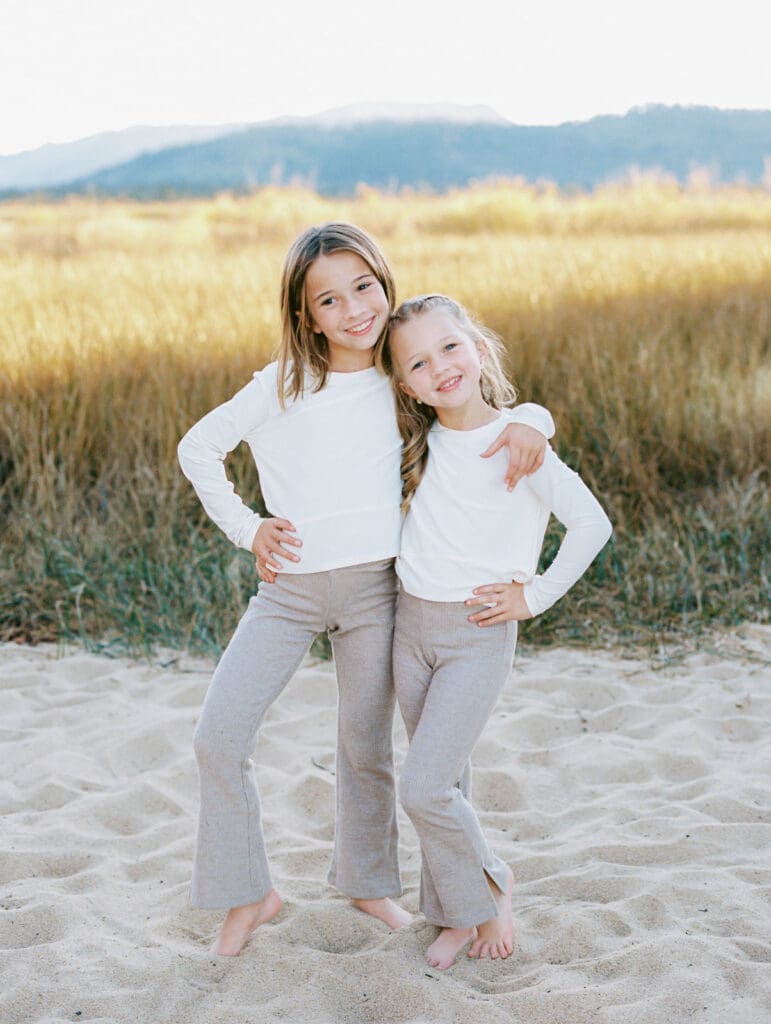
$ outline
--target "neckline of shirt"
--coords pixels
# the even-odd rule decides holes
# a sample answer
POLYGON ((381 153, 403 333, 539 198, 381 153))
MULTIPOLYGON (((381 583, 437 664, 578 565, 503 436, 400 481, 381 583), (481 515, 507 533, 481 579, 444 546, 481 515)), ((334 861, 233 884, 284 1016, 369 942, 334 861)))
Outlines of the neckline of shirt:
POLYGON ((348 379, 364 379, 369 376, 381 376, 379 370, 374 365, 363 369, 352 371, 336 371, 330 370, 328 373, 329 379, 339 380, 348 379))
POLYGON ((502 411, 498 409, 498 414, 495 419, 478 427, 465 430, 466 429, 453 428, 442 425, 438 419, 434 423, 430 429, 430 431, 435 433, 459 438, 466 437, 476 437, 481 433, 499 424, 505 417, 502 411))

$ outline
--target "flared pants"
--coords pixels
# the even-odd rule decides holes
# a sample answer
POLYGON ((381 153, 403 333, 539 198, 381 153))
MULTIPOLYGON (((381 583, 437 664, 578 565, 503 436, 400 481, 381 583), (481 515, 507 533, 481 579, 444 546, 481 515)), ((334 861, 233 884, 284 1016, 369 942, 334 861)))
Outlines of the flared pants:
POLYGON ((398 597, 394 641, 394 675, 397 697, 410 744, 399 782, 399 798, 419 837, 421 852, 420 908, 428 921, 442 927, 470 927, 491 919, 499 913, 486 878, 491 878, 503 893, 509 878, 507 865, 491 851, 470 800, 469 758, 510 673, 516 644, 517 623, 513 621, 482 628, 467 620, 472 610, 463 603, 424 601, 401 591, 398 597))
POLYGON ((334 851, 328 881, 349 897, 364 899, 400 895, 392 735, 395 700, 391 662, 396 579, 392 559, 310 574, 279 574, 274 584, 263 584, 252 599, 213 675, 193 740, 200 782, 200 806, 191 889, 191 903, 201 908, 229 908, 261 900, 273 886, 262 833, 260 800, 252 759, 259 727, 269 707, 289 682, 317 634, 328 629, 335 660, 339 692, 336 768, 336 814, 334 851))

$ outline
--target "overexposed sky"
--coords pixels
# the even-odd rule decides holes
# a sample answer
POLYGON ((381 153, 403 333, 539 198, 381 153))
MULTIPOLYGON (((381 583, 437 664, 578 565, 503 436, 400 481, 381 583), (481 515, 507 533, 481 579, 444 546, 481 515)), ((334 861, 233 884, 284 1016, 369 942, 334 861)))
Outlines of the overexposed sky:
POLYGON ((634 105, 657 102, 771 109, 771 75, 767 53, 771 24, 767 0, 530 0, 381 0, 99 0, 2 0, 0 7, 0 155, 138 124, 212 124, 261 120, 284 115, 310 115, 329 108, 366 101, 483 103, 519 124, 547 124, 584 119, 602 113, 623 113, 634 105))

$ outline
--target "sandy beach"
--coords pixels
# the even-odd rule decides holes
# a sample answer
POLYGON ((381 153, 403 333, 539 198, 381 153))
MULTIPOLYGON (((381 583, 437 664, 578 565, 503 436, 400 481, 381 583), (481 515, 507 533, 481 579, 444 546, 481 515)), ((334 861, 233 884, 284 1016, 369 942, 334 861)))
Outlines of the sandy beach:
MULTIPOLYGON (((191 909, 187 896, 197 807, 197 779, 191 739, 213 664, 170 652, 151 664, 44 646, 0 645, 2 841, 0 847, 0 1020, 5 1024, 76 1022, 171 1024, 295 1024, 512 1024, 680 1024, 766 1024, 771 1018, 771 829, 770 626, 747 626, 669 659, 588 649, 521 649, 500 704, 475 752, 474 799, 490 841, 515 872, 516 954, 502 964, 461 959, 445 974, 427 967, 422 954, 436 932, 419 917, 398 934, 350 907, 325 881, 332 845, 336 689, 333 664, 307 660, 268 716, 255 757, 264 801, 264 822, 275 882, 286 903, 279 917, 256 934, 238 959, 216 958, 208 952, 222 914, 191 909)), ((418 849, 412 825, 400 814, 404 907, 417 913, 418 849)), ((397 764, 406 751, 403 727, 396 721, 397 764)))

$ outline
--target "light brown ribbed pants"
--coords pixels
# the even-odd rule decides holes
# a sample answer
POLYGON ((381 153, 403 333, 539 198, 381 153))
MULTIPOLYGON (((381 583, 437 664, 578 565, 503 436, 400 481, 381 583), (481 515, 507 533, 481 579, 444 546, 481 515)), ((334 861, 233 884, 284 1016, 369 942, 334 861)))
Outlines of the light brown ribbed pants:
POLYGON ((251 759, 259 727, 267 710, 288 683, 317 634, 328 629, 334 653, 339 690, 336 771, 335 847, 328 881, 351 898, 377 898, 401 894, 398 865, 392 739, 395 700, 391 664, 396 579, 391 559, 316 573, 278 575, 275 584, 263 584, 252 599, 214 673, 194 737, 200 784, 200 808, 190 901, 201 908, 229 908, 262 900, 272 886, 261 826, 260 802, 251 759))
POLYGON ((428 921, 441 927, 465 928, 485 922, 499 913, 485 876, 489 876, 503 893, 507 889, 508 866, 490 850, 470 800, 470 773, 467 762, 511 671, 518 625, 513 621, 482 628, 467 620, 473 610, 462 603, 425 601, 402 592, 398 596, 393 650, 396 693, 410 743, 399 782, 399 797, 419 836, 421 851, 420 909, 428 921))

